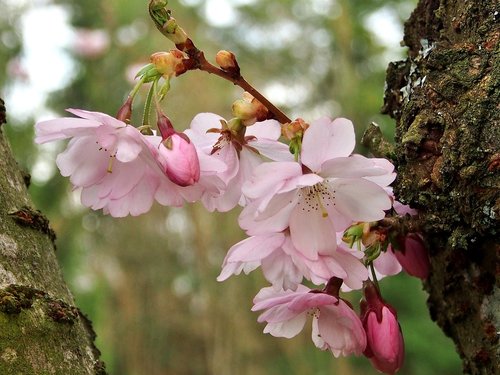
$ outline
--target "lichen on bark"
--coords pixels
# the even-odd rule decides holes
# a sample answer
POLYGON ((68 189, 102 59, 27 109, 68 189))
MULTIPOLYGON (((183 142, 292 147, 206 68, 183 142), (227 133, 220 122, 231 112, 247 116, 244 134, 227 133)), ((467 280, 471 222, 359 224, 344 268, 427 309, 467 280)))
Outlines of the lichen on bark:
POLYGON ((88 319, 74 306, 73 298, 64 281, 54 253, 54 233, 44 215, 33 208, 28 194, 24 176, 16 162, 2 132, 1 124, 5 121, 5 105, 0 99, 0 177, 0 247, 0 374, 83 374, 105 374, 104 364, 99 360, 99 352, 94 344, 95 334, 88 319))
POLYGON ((498 372, 500 352, 497 333, 500 326, 500 310, 498 269, 500 217, 500 113, 499 109, 500 89, 500 11, 497 0, 469 1, 421 0, 405 26, 405 43, 409 48, 407 60, 389 64, 383 112, 396 119, 396 164, 398 176, 395 186, 396 197, 419 210, 422 227, 431 255, 431 275, 424 285, 429 294, 428 304, 431 316, 454 341, 463 362, 464 373, 481 374, 493 374, 498 372))

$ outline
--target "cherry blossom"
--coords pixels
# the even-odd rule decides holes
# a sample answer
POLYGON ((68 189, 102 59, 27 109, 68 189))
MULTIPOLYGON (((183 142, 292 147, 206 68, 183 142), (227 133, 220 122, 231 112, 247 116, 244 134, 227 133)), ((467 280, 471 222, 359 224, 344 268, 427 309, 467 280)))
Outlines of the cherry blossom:
POLYGON ((170 180, 161 165, 167 164, 166 158, 171 156, 162 154, 160 149, 161 137, 144 136, 134 127, 103 113, 72 109, 67 110, 81 118, 63 118, 39 122, 36 126, 36 143, 44 143, 60 139, 71 138, 66 150, 57 156, 56 162, 62 175, 70 177, 70 181, 75 189, 81 188, 81 198, 82 204, 95 210, 102 209, 104 213, 117 217, 141 215, 150 209, 155 199, 161 204, 180 207, 186 201, 195 201, 206 191, 219 192, 224 186, 222 182, 216 175, 225 170, 226 166, 213 158, 204 155, 201 162, 202 168, 200 179, 201 183, 196 186, 182 187, 170 180))
POLYGON ((115 217, 122 217, 130 214, 135 216, 147 212, 153 203, 155 193, 160 183, 159 175, 145 139, 137 129, 103 113, 72 109, 67 110, 81 118, 64 118, 45 121, 36 124, 36 143, 43 143, 59 139, 72 138, 65 151, 57 156, 56 162, 63 176, 69 176, 74 188, 82 188, 81 199, 83 204, 94 209, 101 209, 115 217))
POLYGON ((294 247, 288 230, 278 233, 272 233, 252 236, 232 246, 224 260, 223 268, 217 280, 224 281, 233 274, 237 275, 243 272, 247 274, 260 266, 266 279, 277 289, 290 289, 295 290, 304 277, 317 285, 326 284, 330 278, 335 277, 342 279, 349 290, 362 288, 362 282, 368 278, 367 270, 360 260, 364 256, 361 251, 352 250, 340 245, 332 255, 321 255, 315 260, 308 259, 294 247))
POLYGON ((359 355, 366 349, 366 336, 361 321, 349 305, 341 299, 332 295, 312 290, 300 284, 295 291, 277 291, 272 287, 262 289, 255 297, 252 311, 266 310, 258 318, 258 322, 268 322, 263 333, 269 333, 274 336, 289 338, 296 336, 303 328, 309 315, 313 315, 313 329, 312 338, 315 345, 322 350, 330 350, 335 357, 345 356, 352 354, 359 355))
MULTIPOLYGON (((312 341, 320 350, 329 350, 335 357, 364 354, 378 371, 393 374, 400 369, 404 360, 404 342, 395 309, 382 299, 376 280, 405 270, 412 275, 426 279, 431 267, 421 234, 408 232, 398 223, 392 226, 391 218, 378 223, 392 206, 398 215, 416 215, 416 211, 396 201, 390 185, 396 177, 393 164, 389 160, 353 154, 356 140, 352 122, 347 119, 322 117, 310 123, 300 118, 292 120, 242 78, 235 54, 225 50, 218 51, 215 59, 220 68, 210 64, 165 7, 166 1, 152 2, 148 10, 159 30, 176 45, 174 50, 151 54, 150 62, 136 74, 137 82, 115 118, 103 113, 72 109, 67 110, 80 118, 63 118, 36 123, 36 142, 41 143, 70 138, 67 148, 57 156, 56 163, 62 175, 68 177, 74 189, 80 190, 83 205, 116 217, 146 213, 155 201, 163 205, 179 207, 186 202, 200 201, 208 211, 228 211, 239 205, 243 207, 237 221, 248 237, 229 248, 217 281, 223 281, 234 275, 247 274, 260 267, 265 278, 272 285, 263 289, 254 297, 252 311, 260 311, 258 322, 267 324, 263 331, 277 337, 294 338, 304 327, 308 318, 312 317, 312 341), (193 69, 214 73, 247 90, 231 107, 234 118, 228 121, 214 113, 198 113, 184 132, 178 132, 161 108, 172 79, 193 69), (130 125, 133 101, 144 83, 152 85, 145 102, 143 125, 139 128, 130 125), (360 317, 339 293, 363 288, 360 317), (156 113, 156 131, 148 127, 152 107, 156 113), (311 289, 301 284, 304 280, 321 288, 311 289), (278 141, 282 135, 290 144, 278 141)), ((78 39, 90 39, 94 45, 85 51, 86 57, 97 57, 107 46, 107 36, 86 30, 78 39)))
POLYGON ((263 156, 273 160, 291 160, 292 156, 286 145, 277 141, 280 135, 280 126, 278 122, 273 120, 262 121, 246 128, 244 138, 227 127, 227 121, 214 113, 202 113, 195 116, 190 126, 185 132, 198 149, 208 155, 212 155, 226 164, 227 169, 218 175, 224 182, 227 188, 221 193, 213 194, 209 192, 204 193, 201 200, 205 207, 210 211, 218 210, 223 212, 228 211, 239 204, 245 205, 245 198, 241 192, 241 186, 251 175, 255 167, 264 161, 263 156))
POLYGON ((387 184, 394 178, 391 167, 390 173, 386 165, 380 167, 380 162, 358 155, 350 155, 354 148, 355 141, 354 130, 351 121, 341 118, 332 121, 327 118, 322 118, 311 123, 304 135, 302 145, 301 162, 271 162, 262 164, 255 168, 253 175, 243 186, 243 193, 251 201, 245 208, 239 218, 240 225, 250 235, 282 231, 289 227, 294 246, 308 258, 314 260, 320 255, 331 255, 337 247, 336 235, 347 228, 354 221, 374 221, 382 219, 385 215, 384 210, 391 208, 391 199, 380 183, 387 184), (369 180, 377 177, 377 182, 369 180))

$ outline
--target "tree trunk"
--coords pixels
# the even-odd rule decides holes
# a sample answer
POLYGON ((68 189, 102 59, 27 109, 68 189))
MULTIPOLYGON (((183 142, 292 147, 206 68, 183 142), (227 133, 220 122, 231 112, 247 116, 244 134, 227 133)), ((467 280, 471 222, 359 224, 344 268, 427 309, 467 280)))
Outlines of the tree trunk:
POLYGON ((5 121, 5 108, 0 98, 0 200, 0 374, 105 374, 104 364, 99 360, 99 352, 93 344, 95 336, 90 322, 74 305, 73 298, 64 282, 55 256, 54 233, 50 228, 47 220, 40 212, 33 209, 27 190, 30 176, 24 176, 13 158, 10 148, 1 130, 1 126, 5 121))
POLYGON ((429 294, 428 305, 432 318, 454 342, 463 362, 463 373, 480 374, 498 374, 500 352, 497 333, 500 329, 500 294, 498 274, 500 199, 499 189, 500 151, 500 121, 499 117, 500 77, 499 53, 500 49, 500 9, 498 0, 421 0, 405 26, 404 42, 409 48, 407 60, 390 64, 387 73, 387 86, 383 111, 396 119, 396 162, 398 174, 395 190, 397 198, 421 211, 421 227, 429 247, 431 259, 431 274, 424 286, 429 294))

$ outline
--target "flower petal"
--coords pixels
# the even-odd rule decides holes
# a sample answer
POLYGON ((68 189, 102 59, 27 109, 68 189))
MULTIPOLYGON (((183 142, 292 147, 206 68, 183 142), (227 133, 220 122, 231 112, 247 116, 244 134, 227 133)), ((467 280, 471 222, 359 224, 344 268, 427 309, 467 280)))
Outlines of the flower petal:
POLYGON ((259 140, 263 139, 274 140, 274 141, 278 140, 281 135, 281 127, 279 122, 275 120, 264 120, 266 121, 257 122, 252 125, 247 127, 245 134, 247 136, 254 136, 259 140))
POLYGON ((264 196, 268 194, 272 195, 278 191, 281 186, 289 179, 293 177, 302 175, 302 172, 300 164, 295 162, 270 162, 264 163, 255 168, 252 177, 243 185, 242 190, 245 195, 253 200, 264 196))
POLYGON ((304 256, 312 260, 316 260, 319 254, 330 254, 336 249, 337 245, 335 227, 332 221, 330 215, 325 216, 319 211, 309 208, 303 197, 302 197, 297 205, 291 214, 289 223, 291 238, 294 245, 304 256))
POLYGON ((355 145, 355 137, 353 124, 350 120, 343 118, 338 118, 332 121, 326 117, 321 118, 312 122, 309 127, 304 133, 301 155, 301 162, 311 169, 314 172, 319 172, 323 163, 328 160, 338 157, 345 157, 351 154, 355 145))
POLYGON ((62 175, 66 177, 70 176, 70 181, 74 186, 83 187, 91 185, 96 183, 106 176, 110 158, 109 154, 98 150, 95 143, 95 138, 88 136, 71 139, 66 150, 57 156, 56 163, 59 168, 62 175))
POLYGON ((292 191, 287 193, 275 195, 262 213, 258 213, 257 209, 260 203, 258 200, 247 205, 240 215, 238 219, 239 224, 242 229, 246 230, 248 235, 254 235, 272 232, 280 232, 286 229, 289 225, 290 215, 296 204, 298 199, 297 191, 292 191))
POLYGON ((388 210, 391 206, 391 201, 387 193, 379 186, 373 182, 363 179, 349 179, 339 178, 330 182, 330 188, 335 194, 335 207, 340 213, 354 221, 375 221, 380 220, 386 216, 384 210, 388 210))
POLYGON ((289 148, 286 144, 279 142, 271 140, 265 139, 259 139, 255 141, 249 141, 248 145, 256 149, 264 156, 274 161, 293 161, 294 157, 290 152, 289 148))
POLYGON ((321 175, 324 176, 339 178, 358 178, 368 176, 380 176, 388 173, 386 169, 379 167, 370 159, 360 155, 352 155, 349 157, 339 157, 325 161, 321 167, 321 175))
POLYGON ((35 126, 35 142, 39 144, 61 139, 77 136, 81 136, 93 134, 95 128, 101 126, 101 123, 84 119, 74 118, 61 118, 38 122, 35 126))

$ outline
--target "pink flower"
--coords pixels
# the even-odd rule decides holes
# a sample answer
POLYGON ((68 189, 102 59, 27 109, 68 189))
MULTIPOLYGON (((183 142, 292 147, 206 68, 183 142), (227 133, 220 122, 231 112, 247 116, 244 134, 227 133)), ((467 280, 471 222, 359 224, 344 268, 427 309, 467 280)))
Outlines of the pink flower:
POLYGON ((216 280, 224 281, 233 274, 238 275, 243 271, 247 274, 260 266, 266 279, 273 285, 276 290, 283 289, 290 289, 295 290, 304 277, 317 285, 325 284, 334 276, 343 280, 350 290, 362 288, 362 282, 368 278, 367 268, 359 261, 363 256, 362 252, 339 247, 332 255, 321 255, 315 260, 310 260, 295 248, 288 231, 278 233, 272 233, 253 236, 246 239, 233 246, 225 257, 222 271, 216 280))
POLYGON ((184 188, 173 183, 159 166, 163 160, 158 148, 162 138, 144 136, 134 127, 103 113, 71 109, 68 111, 82 118, 63 118, 36 123, 36 143, 43 143, 66 138, 72 138, 65 151, 57 156, 56 162, 63 176, 69 176, 74 188, 81 188, 81 198, 82 204, 93 209, 103 209, 104 212, 116 217, 122 217, 129 214, 134 216, 147 212, 155 199, 162 204, 173 206, 181 206, 185 200, 192 201, 199 199, 204 190, 220 191, 215 178, 211 180, 211 175, 225 169, 224 165, 203 159, 203 167, 210 170, 205 173, 204 186, 184 188))
POLYGON ((82 118, 63 118, 36 123, 36 143, 43 143, 59 139, 72 138, 66 150, 57 156, 56 162, 63 176, 69 176, 71 182, 75 188, 82 188, 82 204, 97 209, 103 208, 105 212, 117 217, 142 214, 149 210, 154 200, 155 193, 160 183, 154 161, 142 134, 136 129, 112 117, 102 113, 72 109, 68 111, 82 118))
POLYGON ((364 291, 366 300, 362 302, 362 319, 367 338, 367 345, 364 354, 369 358, 376 369, 387 374, 393 374, 401 368, 404 360, 404 343, 396 312, 392 307, 384 302, 373 283, 368 282, 365 287, 364 291))
POLYGON ((272 287, 262 289, 254 299, 253 311, 265 310, 258 318, 258 322, 268 322, 263 333, 269 333, 274 336, 290 338, 295 336, 302 330, 309 314, 313 316, 313 341, 317 347, 323 350, 329 349, 335 357, 353 354, 360 355, 366 347, 366 336, 360 320, 353 310, 340 298, 321 292, 313 292, 303 285, 299 285, 296 291, 277 291, 272 287))
POLYGON ((333 121, 326 118, 321 118, 311 124, 305 132, 302 143, 301 162, 275 162, 265 163, 255 168, 253 175, 243 187, 243 192, 252 202, 246 206, 239 218, 240 225, 250 235, 273 232, 279 232, 289 227, 294 246, 308 258, 314 261, 320 255, 332 254, 337 245, 336 235, 347 228, 354 221, 374 221, 382 219, 385 215, 384 210, 391 208, 391 199, 379 181, 375 182, 369 180, 376 177, 385 184, 390 182, 394 177, 385 164, 381 167, 378 158, 374 161, 359 155, 350 155, 354 148, 355 140, 353 125, 349 120, 340 118, 333 121))
POLYGON ((373 261, 373 265, 375 269, 377 277, 379 280, 386 276, 391 276, 400 273, 402 269, 401 265, 393 251, 391 245, 389 245, 387 251, 381 252, 379 256, 373 261))
POLYGON ((210 211, 228 211, 238 204, 245 205, 245 200, 241 192, 241 186, 251 175, 255 166, 259 165, 264 161, 262 156, 275 160, 289 160, 293 157, 289 152, 287 146, 277 141, 280 135, 280 126, 277 121, 269 120, 254 124, 246 129, 244 139, 227 128, 227 122, 220 116, 210 113, 202 113, 195 116, 189 129, 185 131, 196 147, 207 155, 212 155, 227 165, 226 171, 217 175, 224 181, 226 188, 221 192, 216 194, 204 193, 201 199, 205 207, 210 211))

